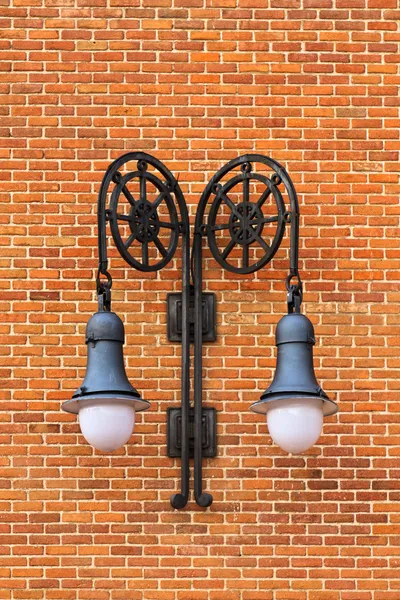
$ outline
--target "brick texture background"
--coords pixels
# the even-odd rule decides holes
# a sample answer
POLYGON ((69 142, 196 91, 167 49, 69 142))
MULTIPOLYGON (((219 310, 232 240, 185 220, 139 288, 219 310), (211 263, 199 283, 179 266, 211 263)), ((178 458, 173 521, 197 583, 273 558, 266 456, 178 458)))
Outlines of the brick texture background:
POLYGON ((18 600, 400 600, 400 519, 399 202, 399 8, 395 0, 15 0, 0 2, 1 39, 0 324, 1 419, 0 434, 0 598, 18 600), (109 456, 94 451, 81 437, 75 418, 60 411, 60 405, 81 382, 85 367, 84 327, 95 305, 96 233, 96 194, 107 163, 127 150, 145 150, 162 159, 178 177, 192 212, 208 179, 226 160, 251 150, 271 155, 287 167, 300 195, 302 218, 301 264, 305 283, 305 310, 315 324, 318 341, 315 353, 318 376, 326 391, 340 403, 341 415, 327 419, 320 442, 303 457, 289 457, 272 444, 263 418, 247 411, 270 381, 274 362, 274 326, 285 310, 284 278, 287 271, 287 240, 270 265, 253 276, 237 277, 222 270, 206 251, 205 285, 218 294, 218 342, 205 348, 206 403, 219 409, 219 455, 204 465, 205 486, 216 499, 209 511, 200 510, 192 500, 184 512, 173 511, 168 500, 179 484, 179 463, 166 457, 166 408, 179 401, 179 347, 166 341, 165 293, 179 289, 179 272, 174 262, 160 274, 145 275, 132 271, 113 251, 114 309, 126 321, 126 360, 130 379, 153 405, 141 418, 129 445, 109 456))

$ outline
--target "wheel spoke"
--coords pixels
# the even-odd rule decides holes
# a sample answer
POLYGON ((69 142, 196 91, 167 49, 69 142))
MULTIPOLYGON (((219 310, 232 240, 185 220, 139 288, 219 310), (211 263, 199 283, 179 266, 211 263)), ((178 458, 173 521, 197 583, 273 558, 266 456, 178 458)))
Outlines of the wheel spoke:
POLYGON ((131 216, 130 215, 126 215, 117 213, 116 216, 117 220, 120 220, 130 222, 133 220, 131 216))
POLYGON ((156 199, 152 204, 155 210, 157 208, 164 198, 165 197, 165 193, 163 190, 156 199))
POLYGON ((147 198, 146 182, 146 178, 142 174, 140 178, 140 199, 142 202, 146 202, 147 198))
POLYGON ((213 231, 221 230, 225 230, 230 228, 230 224, 228 223, 226 224, 214 225, 210 227, 210 230, 213 231))
POLYGON ((159 221, 159 227, 162 228, 172 229, 172 230, 176 229, 176 225, 172 223, 159 221))
POLYGON ((148 265, 149 264, 148 249, 148 242, 147 240, 142 243, 142 261, 144 265, 148 265))
POLYGON ((155 237, 154 242, 156 246, 164 258, 168 254, 166 249, 158 237, 155 237))
POLYGON ((135 200, 126 185, 125 184, 122 188, 122 191, 125 197, 131 205, 132 206, 136 205, 135 204, 135 200))
POLYGON ((241 216, 238 212, 235 205, 231 200, 226 194, 220 192, 220 196, 231 210, 239 220, 241 220, 241 216))
POLYGON ((131 245, 135 239, 136 237, 137 236, 133 233, 132 232, 124 244, 125 248, 128 249, 131 245))
POLYGON ((222 253, 222 259, 226 259, 229 255, 236 244, 236 241, 232 240, 231 240, 226 247, 222 253))
POLYGON ((246 206, 249 202, 250 191, 249 190, 249 180, 246 176, 243 180, 243 205, 246 206))
POLYGON ((247 268, 249 265, 249 246, 248 244, 244 244, 243 247, 243 256, 242 254, 243 262, 243 267, 247 268))
POLYGON ((264 203, 267 199, 271 193, 271 189, 269 187, 267 188, 266 188, 258 200, 257 203, 256 207, 259 208, 261 208, 264 203))
POLYGON ((274 216, 272 217, 267 217, 260 220, 257 220, 257 219, 249 221, 248 224, 250 226, 255 226, 259 224, 263 224, 267 223, 278 222, 279 220, 279 216, 274 216))
POLYGON ((249 200, 249 180, 246 176, 243 180, 243 215, 242 219, 243 239, 244 244, 243 249, 243 262, 244 266, 248 267, 248 245, 246 244, 247 234, 247 230, 250 229, 250 235, 252 231, 248 224, 248 219, 249 215, 247 213, 248 204, 249 200))
POLYGON ((279 221, 279 217, 277 214, 276 216, 268 217, 262 219, 261 223, 268 223, 277 222, 279 221))
POLYGON ((263 248, 265 250, 268 252, 269 252, 270 248, 270 246, 264 241, 262 237, 258 236, 256 236, 256 238, 259 243, 263 248))

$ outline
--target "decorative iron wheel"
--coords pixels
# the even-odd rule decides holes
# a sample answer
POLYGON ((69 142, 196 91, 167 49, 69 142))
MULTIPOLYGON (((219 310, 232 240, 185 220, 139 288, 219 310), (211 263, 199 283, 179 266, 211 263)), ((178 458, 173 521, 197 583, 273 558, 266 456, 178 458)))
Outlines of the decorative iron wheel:
POLYGON ((212 202, 208 218, 207 229, 208 241, 212 254, 222 267, 232 272, 243 274, 253 273, 270 261, 278 249, 284 233, 286 220, 284 200, 278 187, 282 182, 278 174, 274 173, 270 178, 262 174, 254 172, 251 162, 246 162, 241 165, 241 171, 224 184, 217 182, 212 185, 211 192, 216 196, 212 202), (254 194, 250 191, 252 186, 258 189, 262 188, 262 192, 254 194), (272 202, 267 207, 265 203, 271 196, 272 202), (233 201, 231 196, 237 196, 238 202, 233 201), (233 260, 229 260, 234 250, 235 256, 233 260), (228 220, 226 213, 227 209, 230 214, 228 220), (264 252, 260 257, 259 248, 264 252), (256 251, 252 252, 253 247, 256 251))
POLYGON ((173 183, 168 181, 163 181, 156 175, 148 171, 148 163, 144 160, 137 160, 137 170, 123 175, 118 172, 114 175, 113 180, 116 185, 112 193, 108 215, 112 235, 116 246, 121 255, 130 265, 139 270, 147 272, 161 270, 173 257, 179 240, 179 221, 172 193, 173 183), (130 191, 135 187, 138 191, 130 191))

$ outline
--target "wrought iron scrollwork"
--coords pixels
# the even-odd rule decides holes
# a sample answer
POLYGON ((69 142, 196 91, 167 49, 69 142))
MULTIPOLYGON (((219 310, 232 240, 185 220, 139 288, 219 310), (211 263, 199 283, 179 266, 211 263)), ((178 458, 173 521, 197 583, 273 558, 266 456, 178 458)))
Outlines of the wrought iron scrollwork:
POLYGON ((176 183, 172 180, 163 181, 156 175, 148 171, 148 163, 155 165, 156 161, 150 156, 147 160, 141 159, 137 161, 137 170, 128 173, 123 175, 118 171, 114 173, 112 180, 115 184, 111 197, 108 218, 112 235, 116 246, 122 257, 133 267, 141 271, 156 271, 162 269, 173 257, 179 240, 179 221, 172 193, 176 183), (140 245, 141 260, 130 252, 135 242, 140 245), (129 186, 137 181, 139 185, 139 195, 135 197, 129 186), (129 212, 125 209, 119 210, 121 196, 128 202, 129 212), (128 236, 124 239, 120 228, 123 224, 128 224, 128 236), (166 208, 161 216, 160 209, 164 204, 166 208))
POLYGON ((241 167, 241 172, 236 174, 224 184, 215 181, 209 191, 216 196, 212 202, 208 218, 207 231, 209 246, 214 257, 224 269, 241 274, 247 274, 255 272, 270 261, 278 249, 285 230, 285 204, 278 186, 283 182, 276 173, 270 178, 262 174, 254 172, 252 162, 242 162, 241 167), (255 199, 251 193, 251 185, 256 182, 262 184, 265 188, 255 199), (264 210, 266 201, 271 195, 275 204, 275 210, 271 215, 264 210), (218 223, 219 213, 227 207, 230 212, 229 219, 224 222, 218 223), (250 251, 253 245, 262 249, 263 253, 261 257, 257 254, 255 259, 251 259, 250 251), (225 230, 229 233, 230 239, 217 237, 217 233, 225 230), (229 259, 234 249, 239 249, 240 256, 236 255, 233 263, 229 259), (270 227, 268 233, 264 229, 268 225, 276 224, 274 232, 270 227), (231 198, 232 193, 239 197, 239 202, 235 203, 231 198), (224 242, 224 249, 220 249, 219 242, 224 242))

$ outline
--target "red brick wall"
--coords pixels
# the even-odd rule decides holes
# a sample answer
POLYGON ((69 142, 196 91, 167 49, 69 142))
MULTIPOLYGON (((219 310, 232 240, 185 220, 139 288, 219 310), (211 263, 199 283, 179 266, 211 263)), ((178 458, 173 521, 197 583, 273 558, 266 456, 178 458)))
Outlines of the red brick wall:
POLYGON ((2 380, 0 446, 0 599, 27 600, 400 600, 400 562, 399 266, 399 13, 396 0, 137 0, 122 1, 16 0, 0 3, 1 115, 0 367, 2 380), (285 309, 284 278, 288 265, 284 246, 269 266, 256 275, 239 278, 225 272, 208 255, 205 285, 218 293, 218 342, 205 350, 206 401, 219 410, 219 456, 204 465, 205 486, 216 498, 210 510, 199 510, 193 502, 182 512, 172 511, 168 498, 178 487, 179 463, 166 457, 166 408, 179 400, 179 347, 166 341, 165 293, 179 288, 179 273, 172 264, 157 276, 130 271, 120 258, 113 259, 114 309, 125 319, 128 343, 125 352, 130 379, 153 405, 141 418, 129 445, 112 455, 97 454, 84 442, 74 418, 60 411, 60 404, 82 380, 85 364, 84 327, 95 307, 94 278, 96 263, 96 194, 105 168, 112 159, 131 149, 151 152, 176 173, 193 211, 208 177, 231 157, 251 150, 271 155, 287 167, 300 194, 302 217, 301 261, 305 283, 305 309, 317 328, 316 362, 319 380, 340 405, 340 416, 328 418, 319 444, 303 457, 289 457, 272 444, 262 417, 247 410, 269 383, 274 363, 273 328, 285 309))

